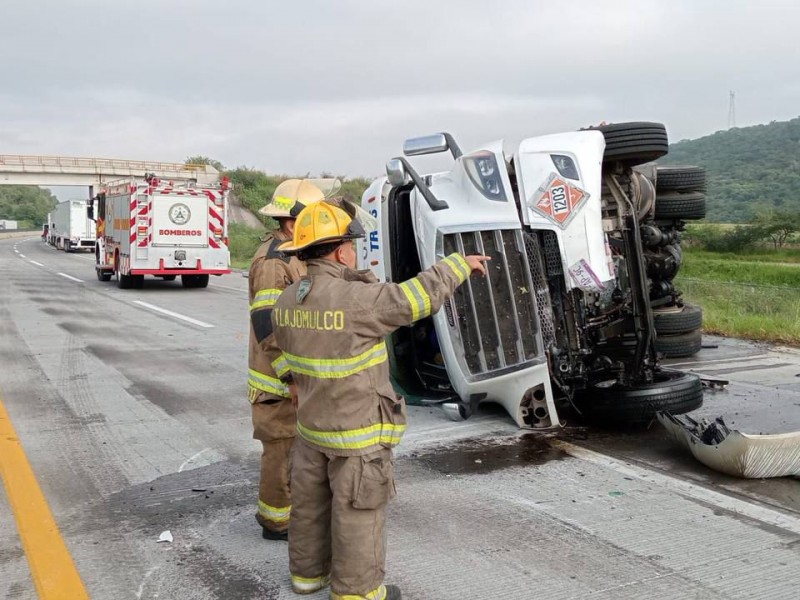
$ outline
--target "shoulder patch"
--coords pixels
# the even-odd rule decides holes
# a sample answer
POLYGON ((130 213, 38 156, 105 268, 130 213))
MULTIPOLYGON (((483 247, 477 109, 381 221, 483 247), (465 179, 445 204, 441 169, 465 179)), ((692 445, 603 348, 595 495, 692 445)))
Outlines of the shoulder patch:
POLYGON ((277 248, 284 242, 275 238, 270 244, 266 254, 266 259, 278 259, 283 261, 288 264, 291 259, 277 248))
POLYGON ((312 288, 313 283, 313 279, 310 277, 303 277, 299 282, 296 294, 296 299, 298 304, 301 304, 312 288))

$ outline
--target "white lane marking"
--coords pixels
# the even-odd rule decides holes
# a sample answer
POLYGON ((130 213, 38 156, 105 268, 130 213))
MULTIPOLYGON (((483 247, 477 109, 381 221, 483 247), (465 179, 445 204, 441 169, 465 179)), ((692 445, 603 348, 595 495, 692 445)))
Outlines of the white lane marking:
POLYGON ((76 282, 83 283, 83 280, 74 277, 64 273, 60 272, 56 273, 63 277, 76 282))
POLYGON ((197 458, 212 448, 207 448, 202 450, 194 455, 188 459, 179 467, 178 471, 179 473, 183 471, 185 467, 191 463, 197 458))
MULTIPOLYGON (((21 258, 25 258, 27 257, 23 254, 19 253, 19 255, 21 258)), ((33 262, 32 260, 31 262, 33 262)))
POLYGON ((637 466, 576 445, 558 440, 554 440, 549 443, 554 447, 576 458, 614 470, 624 475, 657 485, 677 493, 743 516, 789 531, 795 534, 800 534, 800 519, 776 510, 711 490, 703 486, 646 468, 637 466))
POLYGON ((43 264, 33 260, 30 260, 29 262, 35 265, 42 267, 44 267, 44 265, 43 264))
POLYGON ((163 314, 206 328, 212 328, 215 326, 192 318, 142 301, 136 300, 133 303, 163 314))
POLYGON ((15 247, 14 249, 14 252, 19 254, 19 249, 18 251, 15 247))

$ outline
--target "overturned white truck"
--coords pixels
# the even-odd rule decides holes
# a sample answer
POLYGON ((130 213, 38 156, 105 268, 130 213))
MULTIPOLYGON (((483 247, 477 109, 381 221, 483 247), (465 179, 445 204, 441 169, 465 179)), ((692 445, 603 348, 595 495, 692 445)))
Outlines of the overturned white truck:
POLYGON ((706 209, 702 195, 681 188, 704 185, 705 173, 695 168, 638 167, 668 153, 666 128, 658 123, 624 123, 526 139, 512 154, 505 154, 500 140, 464 155, 451 135, 443 133, 405 141, 403 154, 411 156, 450 151, 454 160, 450 171, 420 174, 404 156, 387 161, 387 177, 375 181, 362 197, 362 206, 378 223, 364 241, 359 261, 385 281, 403 281, 454 251, 492 256, 487 277, 472 277, 436 315, 396 332, 389 342, 395 384, 405 395, 440 403, 453 418, 468 418, 482 400, 501 403, 521 428, 548 428, 560 426, 559 410, 568 408, 596 421, 631 423, 650 421, 657 411, 684 413, 701 406, 704 391, 698 376, 660 367, 656 317, 669 334, 699 335, 700 308, 686 305, 671 281, 681 262, 679 233, 685 219, 702 218, 706 209), (655 189, 659 170, 679 184, 659 207, 655 189))

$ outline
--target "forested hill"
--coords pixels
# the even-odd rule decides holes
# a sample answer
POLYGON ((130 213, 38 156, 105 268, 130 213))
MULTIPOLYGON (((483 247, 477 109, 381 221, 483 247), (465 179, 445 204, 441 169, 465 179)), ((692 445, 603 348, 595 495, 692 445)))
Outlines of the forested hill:
POLYGON ((658 162, 668 164, 689 164, 703 166, 708 170, 708 221, 721 222, 748 222, 759 207, 773 207, 777 209, 800 212, 800 117, 792 120, 742 128, 734 128, 698 139, 681 141, 671 145, 669 154, 658 162))
POLYGON ((32 228, 39 228, 46 220, 47 214, 57 205, 57 200, 49 190, 33 186, 3 185, 0 189, 0 219, 18 220, 19 229, 32 228))

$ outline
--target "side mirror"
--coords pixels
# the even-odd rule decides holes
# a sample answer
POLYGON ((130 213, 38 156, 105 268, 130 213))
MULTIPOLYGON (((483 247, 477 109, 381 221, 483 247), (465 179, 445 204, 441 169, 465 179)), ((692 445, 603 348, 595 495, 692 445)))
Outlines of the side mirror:
POLYGON ((93 206, 89 205, 87 207, 87 218, 94 221, 94 211, 93 206))
POLYGON ((386 162, 386 171, 389 183, 393 186, 402 186, 408 184, 410 179, 403 163, 400 159, 394 158, 386 162))
POLYGON ((455 159, 459 158, 462 154, 461 150, 453 138, 449 133, 445 132, 419 137, 406 140, 403 145, 403 153, 407 156, 414 156, 437 153, 443 152, 449 150, 455 159))

